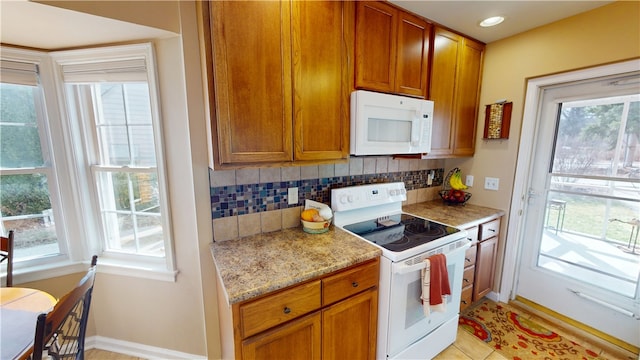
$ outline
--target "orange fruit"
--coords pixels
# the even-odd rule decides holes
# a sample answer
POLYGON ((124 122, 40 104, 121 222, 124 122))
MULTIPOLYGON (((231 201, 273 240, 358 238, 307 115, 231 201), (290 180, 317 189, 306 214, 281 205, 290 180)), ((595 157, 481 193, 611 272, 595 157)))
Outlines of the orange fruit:
POLYGON ((314 209, 309 209, 302 211, 301 216, 302 219, 306 221, 314 221, 314 216, 319 214, 318 210, 314 209))

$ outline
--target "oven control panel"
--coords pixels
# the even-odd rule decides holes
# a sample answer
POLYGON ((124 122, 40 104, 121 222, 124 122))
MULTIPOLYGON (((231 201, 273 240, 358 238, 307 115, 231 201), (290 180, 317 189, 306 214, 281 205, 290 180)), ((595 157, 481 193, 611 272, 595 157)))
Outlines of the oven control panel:
POLYGON ((331 192, 331 203, 334 211, 341 211, 361 209, 385 204, 400 203, 406 200, 406 190, 403 182, 395 182, 393 183, 372 184, 333 189, 331 192))

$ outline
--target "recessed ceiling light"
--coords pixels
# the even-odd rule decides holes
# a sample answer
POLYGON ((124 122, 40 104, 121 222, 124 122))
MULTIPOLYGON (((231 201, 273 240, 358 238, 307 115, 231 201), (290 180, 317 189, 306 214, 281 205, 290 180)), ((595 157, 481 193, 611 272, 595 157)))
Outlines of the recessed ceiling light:
POLYGON ((481 21, 479 25, 482 27, 489 27, 497 25, 503 22, 504 21, 504 17, 500 16, 493 16, 495 17, 490 17, 481 21))

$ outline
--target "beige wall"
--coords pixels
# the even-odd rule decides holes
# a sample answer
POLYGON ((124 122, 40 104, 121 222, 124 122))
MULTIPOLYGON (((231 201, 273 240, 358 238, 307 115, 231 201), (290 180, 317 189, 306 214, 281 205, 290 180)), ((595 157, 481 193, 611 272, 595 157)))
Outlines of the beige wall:
MULTIPOLYGON (((449 160, 445 164, 445 171, 458 165, 465 174, 474 174, 471 203, 492 207, 509 211, 512 194, 524 105, 526 81, 531 78, 640 57, 640 1, 621 1, 487 45, 485 54, 475 154, 474 158, 449 160), (505 98, 513 102, 513 108, 509 140, 482 140, 484 121, 484 106, 505 98), (498 177, 500 181, 500 191, 483 190, 484 177, 498 177)), ((507 221, 502 224, 503 236, 500 251, 502 255, 507 221)), ((502 264, 500 256, 498 267, 502 264)))
MULTIPOLYGON (((175 256, 178 274, 175 282, 147 279, 100 272, 100 258, 91 309, 88 336, 97 335, 101 337, 146 345, 188 354, 218 358, 220 353, 215 284, 215 271, 209 248, 212 238, 208 172, 207 146, 202 88, 195 4, 184 0, 173 13, 173 21, 183 26, 177 31, 184 33, 184 39, 178 36, 154 41, 161 99, 161 109, 165 135, 164 140, 170 203, 172 216, 175 256)), ((81 273, 19 285, 42 289, 59 298, 70 290, 81 277, 81 273)), ((151 23, 144 18, 155 15, 152 11, 146 14, 138 12, 139 23, 151 23)), ((119 7, 121 2, 111 2, 112 7, 119 7)))
MULTIPOLYGON (((98 273, 89 334, 124 340, 199 355, 207 354, 211 358, 218 358, 220 353, 214 270, 208 245, 212 240, 211 227, 204 108, 197 41, 195 6, 191 1, 180 2, 176 18, 170 18, 168 28, 173 32, 177 20, 184 38, 167 39, 157 42, 163 111, 166 127, 169 170, 177 265, 180 272, 175 283, 98 273)), ((445 170, 458 166, 467 174, 475 175, 472 203, 509 210, 519 140, 526 78, 533 77, 632 58, 640 56, 640 2, 615 3, 487 46, 480 107, 505 97, 514 103, 510 140, 485 142, 481 139, 485 113, 479 115, 479 127, 475 157, 470 159, 447 160, 445 170), (500 177, 500 192, 486 191, 481 188, 485 176, 500 177)), ((44 289, 59 297, 81 277, 77 274, 24 285, 44 289)), ((132 22, 154 26, 153 14, 136 13, 132 22)))

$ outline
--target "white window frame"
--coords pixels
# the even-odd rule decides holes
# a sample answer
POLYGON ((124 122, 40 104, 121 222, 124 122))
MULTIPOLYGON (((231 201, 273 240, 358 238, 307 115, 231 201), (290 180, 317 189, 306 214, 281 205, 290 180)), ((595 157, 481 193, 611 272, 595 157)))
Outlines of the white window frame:
POLYGON ((139 44, 57 52, 51 53, 0 46, 2 59, 32 63, 39 66, 40 84, 44 98, 42 110, 48 120, 43 128, 48 138, 48 147, 42 152, 48 152, 54 177, 48 179, 52 204, 54 208, 60 253, 55 256, 42 257, 16 262, 14 269, 14 282, 21 283, 40 280, 84 271, 93 254, 99 254, 100 272, 118 275, 175 282, 177 276, 172 231, 163 137, 154 51, 151 43, 139 44), (79 109, 78 105, 65 100, 65 87, 60 66, 66 63, 91 63, 97 59, 110 60, 137 57, 145 58, 152 111, 159 187, 163 217, 163 229, 165 245, 165 257, 153 258, 142 255, 103 252, 103 238, 94 236, 102 233, 93 204, 97 204, 89 162, 85 146, 86 135, 82 127, 68 115, 79 109))
POLYGON ((73 226, 65 221, 65 217, 69 217, 68 211, 71 207, 67 197, 71 193, 63 186, 59 186, 69 181, 68 176, 65 172, 64 159, 65 148, 64 141, 52 141, 56 138, 62 137, 61 123, 57 109, 58 104, 50 57, 45 53, 35 51, 1 46, 1 59, 32 64, 38 66, 38 89, 35 96, 38 127, 44 164, 38 171, 29 171, 29 169, 6 169, 1 172, 5 175, 23 174, 36 172, 46 174, 53 214, 56 221, 56 234, 60 253, 16 261, 14 267, 14 282, 18 283, 36 280, 74 272, 78 269, 77 264, 83 262, 85 248, 84 244, 72 244, 68 241, 70 233, 74 232, 73 226), (69 267, 71 265, 71 269, 60 269, 60 267, 69 267))
POLYGON ((55 72, 59 90, 67 100, 65 104, 61 104, 67 117, 73 125, 76 150, 80 155, 78 164, 82 170, 79 176, 84 185, 82 202, 90 205, 91 219, 86 222, 91 234, 100 234, 98 243, 93 245, 101 252, 100 264, 107 272, 122 275, 134 275, 162 280, 174 281, 177 274, 174 257, 169 199, 166 177, 166 169, 161 118, 154 52, 151 43, 139 44, 55 52, 50 54, 55 64, 55 72), (100 167, 96 158, 98 146, 95 129, 92 109, 87 109, 84 103, 70 93, 71 88, 65 84, 65 79, 73 83, 109 81, 118 82, 123 80, 116 71, 110 72, 107 65, 103 74, 95 71, 103 65, 129 61, 134 62, 143 59, 146 66, 146 76, 137 75, 137 81, 144 80, 148 84, 154 136, 156 161, 164 241, 165 257, 158 257, 110 251, 105 248, 106 240, 103 235, 102 222, 94 168, 100 167), (68 69, 76 70, 70 75, 68 69))

